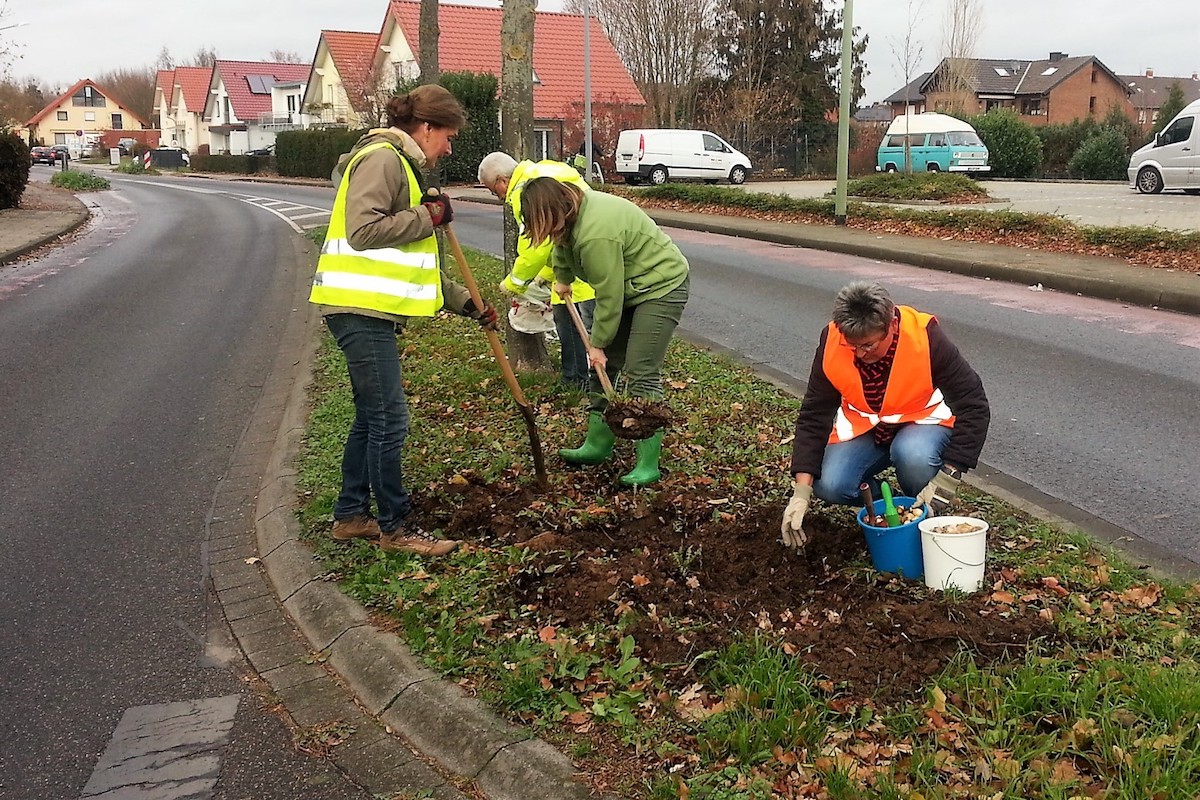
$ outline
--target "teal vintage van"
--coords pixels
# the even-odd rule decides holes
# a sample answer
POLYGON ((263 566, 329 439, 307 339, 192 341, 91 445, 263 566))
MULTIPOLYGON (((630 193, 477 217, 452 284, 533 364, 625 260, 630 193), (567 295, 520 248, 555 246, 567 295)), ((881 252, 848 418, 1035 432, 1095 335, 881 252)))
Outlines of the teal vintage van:
POLYGON ((905 140, 907 137, 913 172, 961 172, 971 174, 984 174, 990 171, 988 163, 988 151, 971 125, 957 118, 933 112, 897 117, 892 121, 879 147, 876 170, 883 172, 905 172, 905 140))

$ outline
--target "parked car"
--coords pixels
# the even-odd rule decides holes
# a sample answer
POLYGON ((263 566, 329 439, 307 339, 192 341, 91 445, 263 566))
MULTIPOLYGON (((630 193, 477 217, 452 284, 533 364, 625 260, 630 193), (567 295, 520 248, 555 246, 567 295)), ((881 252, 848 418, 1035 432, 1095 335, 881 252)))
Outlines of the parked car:
POLYGON ((991 169, 988 163, 989 152, 972 126, 957 118, 934 112, 896 116, 890 125, 878 149, 876 170, 882 172, 903 172, 905 168, 905 139, 908 139, 908 152, 913 172, 960 172, 972 175, 987 173, 991 169))
POLYGON ((644 181, 657 185, 671 180, 688 179, 699 179, 709 183, 726 180, 735 185, 744 183, 751 170, 750 159, 720 137, 708 131, 679 129, 634 129, 620 131, 615 157, 616 171, 627 183, 635 185, 644 181))
POLYGON ((271 144, 265 147, 253 149, 246 152, 245 154, 250 156, 269 157, 273 156, 275 152, 275 144, 271 144))
POLYGON ((47 164, 53 166, 57 157, 52 147, 35 146, 30 149, 31 161, 32 164, 47 164))
POLYGON ((71 157, 69 148, 65 145, 54 145, 52 148, 55 160, 70 160, 71 157))
POLYGON ((1186 106, 1152 141, 1132 154, 1127 170, 1130 186, 1145 194, 1156 194, 1164 190, 1180 189, 1188 194, 1200 194, 1200 110, 1200 100, 1186 106))

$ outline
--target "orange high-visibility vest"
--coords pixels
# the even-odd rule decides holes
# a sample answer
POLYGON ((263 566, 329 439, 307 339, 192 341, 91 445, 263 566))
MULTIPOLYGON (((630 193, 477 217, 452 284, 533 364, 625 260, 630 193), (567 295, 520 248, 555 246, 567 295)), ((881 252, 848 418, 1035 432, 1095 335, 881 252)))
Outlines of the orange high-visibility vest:
POLYGON ((876 413, 869 408, 853 350, 833 322, 829 324, 822 366, 825 374, 841 395, 842 399, 829 440, 829 444, 848 441, 869 431, 881 422, 896 424, 904 423, 933 424, 953 427, 955 418, 943 398, 941 391, 933 386, 927 327, 933 316, 906 306, 898 306, 900 317, 898 342, 881 409, 876 413))

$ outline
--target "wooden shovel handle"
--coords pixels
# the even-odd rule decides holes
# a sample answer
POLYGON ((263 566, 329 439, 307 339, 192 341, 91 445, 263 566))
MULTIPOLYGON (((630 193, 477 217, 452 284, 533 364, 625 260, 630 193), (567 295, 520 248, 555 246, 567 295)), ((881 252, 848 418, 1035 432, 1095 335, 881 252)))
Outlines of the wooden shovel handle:
MULTIPOLYGON (((565 302, 574 324, 586 348, 591 347, 589 334, 572 299, 565 297, 565 302)), ((614 389, 604 367, 598 364, 591 365, 595 370, 607 398, 611 400, 614 395, 614 389)))

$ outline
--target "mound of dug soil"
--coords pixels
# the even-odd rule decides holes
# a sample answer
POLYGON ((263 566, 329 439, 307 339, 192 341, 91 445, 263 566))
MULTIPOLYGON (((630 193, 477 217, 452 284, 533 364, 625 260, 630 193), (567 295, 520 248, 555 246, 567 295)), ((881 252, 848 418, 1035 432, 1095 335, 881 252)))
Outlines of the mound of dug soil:
POLYGON ((1020 657, 1032 639, 1055 636, 1049 623, 1033 615, 1022 616, 989 603, 986 592, 951 603, 919 584, 864 570, 869 561, 861 531, 812 514, 805 527, 811 539, 804 551, 796 553, 779 543, 779 507, 744 500, 662 491, 652 501, 639 494, 614 496, 606 503, 564 513, 527 489, 500 484, 461 486, 461 505, 454 511, 430 512, 449 537, 522 545, 536 553, 535 569, 525 569, 506 587, 515 603, 536 605, 549 624, 576 626, 603 620, 612 622, 632 610, 642 618, 632 630, 641 657, 666 668, 670 680, 684 684, 696 680, 690 666, 697 655, 727 645, 740 633, 772 629, 788 651, 849 694, 892 702, 919 696, 928 680, 964 649, 980 664, 1020 657))

